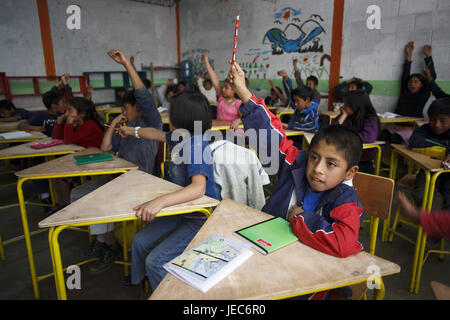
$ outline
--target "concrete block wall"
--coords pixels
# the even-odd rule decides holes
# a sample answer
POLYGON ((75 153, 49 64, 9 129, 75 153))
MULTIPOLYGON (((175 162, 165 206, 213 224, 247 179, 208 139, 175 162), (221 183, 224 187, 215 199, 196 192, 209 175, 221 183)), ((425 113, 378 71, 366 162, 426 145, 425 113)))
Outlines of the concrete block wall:
POLYGON ((433 55, 439 82, 444 88, 449 89, 450 71, 450 11, 450 1, 446 0, 347 0, 345 6, 343 38, 341 75, 344 80, 355 76, 374 82, 374 93, 371 98, 378 112, 394 111, 397 101, 401 74, 405 57, 404 48, 407 42, 415 41, 415 52, 413 58, 412 73, 421 72, 424 66, 423 46, 429 44, 433 46, 433 55), (368 5, 378 5, 381 10, 381 30, 369 30, 366 26, 366 21, 369 16, 366 12, 368 5))
MULTIPOLYGON (((128 57, 134 54, 136 67, 139 71, 141 64, 148 65, 152 62, 156 65, 171 66, 177 64, 176 22, 175 7, 169 8, 134 1, 120 0, 79 0, 75 3, 81 7, 81 30, 69 30, 65 24, 70 14, 66 13, 67 7, 75 2, 68 0, 48 0, 48 5, 56 72, 60 74, 67 72, 76 75, 89 71, 124 71, 123 67, 110 59, 105 52, 111 49, 122 49, 128 57)), ((45 70, 38 14, 35 1, 23 0, 1 0, 0 17, 0 70, 10 76, 31 75, 45 75, 45 70)), ((17 106, 31 109, 42 109, 43 105, 40 98, 26 97, 17 97, 13 99, 17 106)), ((94 101, 114 101, 113 90, 101 91, 94 91, 94 101)), ((174 76, 174 72, 160 71, 154 77, 166 78, 174 76)))

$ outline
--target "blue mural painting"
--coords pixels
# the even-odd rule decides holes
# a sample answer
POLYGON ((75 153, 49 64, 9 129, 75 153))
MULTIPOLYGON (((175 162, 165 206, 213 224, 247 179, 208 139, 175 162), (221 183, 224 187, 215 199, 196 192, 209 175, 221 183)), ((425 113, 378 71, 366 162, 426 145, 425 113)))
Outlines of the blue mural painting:
POLYGON ((262 44, 271 44, 272 52, 274 55, 286 53, 322 52, 323 52, 323 47, 320 43, 319 35, 327 33, 321 24, 324 21, 320 15, 314 14, 304 21, 301 20, 302 11, 287 7, 278 12, 274 16, 275 19, 274 24, 278 24, 281 26, 272 28, 265 33, 262 44), (279 29, 284 25, 286 25, 283 29, 279 29))

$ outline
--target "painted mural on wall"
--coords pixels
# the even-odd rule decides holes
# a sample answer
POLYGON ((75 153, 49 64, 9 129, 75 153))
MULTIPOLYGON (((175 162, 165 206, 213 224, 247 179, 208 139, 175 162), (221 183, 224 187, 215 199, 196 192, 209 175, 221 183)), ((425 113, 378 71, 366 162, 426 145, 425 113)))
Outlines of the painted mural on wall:
POLYGON ((321 40, 319 36, 326 33, 325 30, 321 24, 323 21, 321 15, 313 14, 309 16, 304 15, 302 11, 287 7, 274 14, 274 24, 280 25, 269 29, 265 34, 262 42, 263 46, 270 43, 273 55, 279 55, 285 53, 323 52, 323 46, 320 42, 321 40))
POLYGON ((303 79, 313 75, 320 79, 325 79, 329 77, 329 63, 331 59, 330 55, 324 52, 324 47, 321 38, 327 35, 323 26, 324 22, 323 18, 317 14, 307 14, 300 9, 296 9, 288 7, 277 11, 273 16, 274 20, 272 27, 262 35, 263 40, 259 46, 251 48, 244 53, 240 62, 240 65, 246 73, 247 78, 252 79, 265 79, 276 78, 276 72, 280 69, 286 69, 293 77, 292 60, 295 59, 299 60, 298 67, 303 79), (282 64, 278 61, 276 61, 281 58, 282 64), (288 57, 292 59, 285 59, 288 57))

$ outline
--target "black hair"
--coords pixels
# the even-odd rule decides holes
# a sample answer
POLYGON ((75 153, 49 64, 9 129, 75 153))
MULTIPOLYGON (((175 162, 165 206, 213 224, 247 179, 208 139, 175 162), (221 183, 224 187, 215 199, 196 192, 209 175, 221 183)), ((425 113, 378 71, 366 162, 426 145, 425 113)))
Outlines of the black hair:
POLYGON ((211 85, 212 87, 212 81, 210 79, 206 79, 203 81, 203 85, 204 87, 206 83, 209 82, 211 85))
POLYGON ((354 131, 348 127, 341 125, 333 125, 328 127, 320 129, 317 134, 315 134, 310 144, 310 149, 321 141, 324 140, 327 144, 332 145, 338 150, 344 152, 344 157, 348 164, 347 170, 358 164, 360 161, 363 150, 363 146, 361 138, 354 131))
POLYGON ((202 134, 212 126, 212 119, 209 106, 209 103, 206 97, 200 93, 187 93, 181 92, 173 97, 169 114, 170 120, 173 126, 178 129, 186 129, 192 134, 194 134, 194 121, 200 121, 202 125, 202 134))
MULTIPOLYGON (((275 88, 271 88, 270 92, 272 93, 276 93, 277 92, 273 89, 275 88)), ((281 87, 280 89, 277 85, 276 90, 277 88, 279 92, 282 92, 281 87)))
POLYGON ((61 99, 63 99, 64 95, 65 94, 61 91, 52 91, 52 90, 43 94, 42 99, 43 103, 47 109, 50 109, 51 105, 54 104, 58 104, 61 99))
POLYGON ((0 109, 11 110, 11 109, 15 110, 16 109, 13 103, 8 100, 5 99, 0 101, 0 109))
POLYGON ((152 83, 149 79, 145 79, 142 81, 144 85, 147 89, 151 88, 152 83))
POLYGON ((425 76, 419 73, 413 73, 415 74, 411 74, 408 78, 407 82, 409 82, 413 77, 417 77, 422 84, 423 85, 422 89, 426 87, 428 85, 428 81, 426 80, 425 76))
POLYGON ((362 82, 358 80, 353 80, 347 83, 347 88, 349 89, 351 85, 356 85, 357 89, 358 90, 362 90, 363 88, 362 82))
POLYGON ((450 116, 450 97, 446 97, 435 100, 432 104, 431 104, 427 112, 429 116, 434 115, 445 115, 450 116))
POLYGON ((364 120, 367 118, 373 116, 377 117, 378 121, 378 129, 380 128, 380 124, 375 110, 369 96, 365 91, 361 90, 357 90, 353 91, 350 91, 345 94, 344 99, 344 103, 353 111, 353 115, 351 117, 358 128, 358 130, 363 130, 364 120))
POLYGON ((68 100, 67 104, 73 107, 77 110, 78 114, 80 114, 84 113, 85 115, 83 119, 84 121, 91 120, 92 120, 97 123, 97 124, 102 131, 104 131, 103 121, 101 119, 99 115, 96 110, 95 104, 91 101, 86 100, 85 98, 79 97, 75 97, 68 100))
POLYGON ((299 97, 304 100, 306 100, 308 97, 311 101, 312 100, 314 95, 314 92, 310 87, 304 86, 301 88, 297 87, 297 88, 293 90, 291 94, 292 98, 295 96, 299 97))
POLYGON ((120 88, 116 88, 116 93, 119 92, 127 92, 128 90, 128 88, 122 87, 118 87, 120 88))
POLYGON ((175 94, 177 93, 178 85, 172 84, 173 85, 168 85, 165 92, 165 97, 167 97, 167 95, 171 92, 175 94))
POLYGON ((179 81, 177 85, 176 84, 177 90, 178 92, 179 90, 180 85, 183 85, 186 89, 186 83, 183 81, 179 81))
POLYGON ((307 80, 308 81, 313 81, 313 83, 317 86, 318 86, 318 82, 319 82, 318 78, 315 76, 312 75, 308 77, 307 80))
POLYGON ((133 90, 127 91, 125 95, 123 96, 122 101, 122 106, 125 106, 125 104, 130 104, 133 106, 137 106, 137 100, 135 97, 134 92, 134 88, 133 90))

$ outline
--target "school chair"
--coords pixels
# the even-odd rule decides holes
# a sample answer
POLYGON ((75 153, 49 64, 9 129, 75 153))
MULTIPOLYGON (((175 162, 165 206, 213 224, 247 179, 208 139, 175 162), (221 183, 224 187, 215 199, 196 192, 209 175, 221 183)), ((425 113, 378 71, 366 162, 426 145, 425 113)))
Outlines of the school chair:
MULTIPOLYGON (((360 172, 357 172, 353 179, 353 185, 360 201, 367 214, 373 217, 373 223, 371 224, 369 248, 368 251, 370 254, 375 255, 375 251, 379 221, 381 219, 386 219, 390 214, 394 191, 394 182, 392 179, 360 172)), ((366 283, 353 286, 351 286, 355 296, 359 298, 365 296, 365 291, 368 289, 366 283)), ((385 294, 385 290, 382 278, 376 280, 380 288, 375 290, 374 297, 377 300, 382 300, 385 294)))

